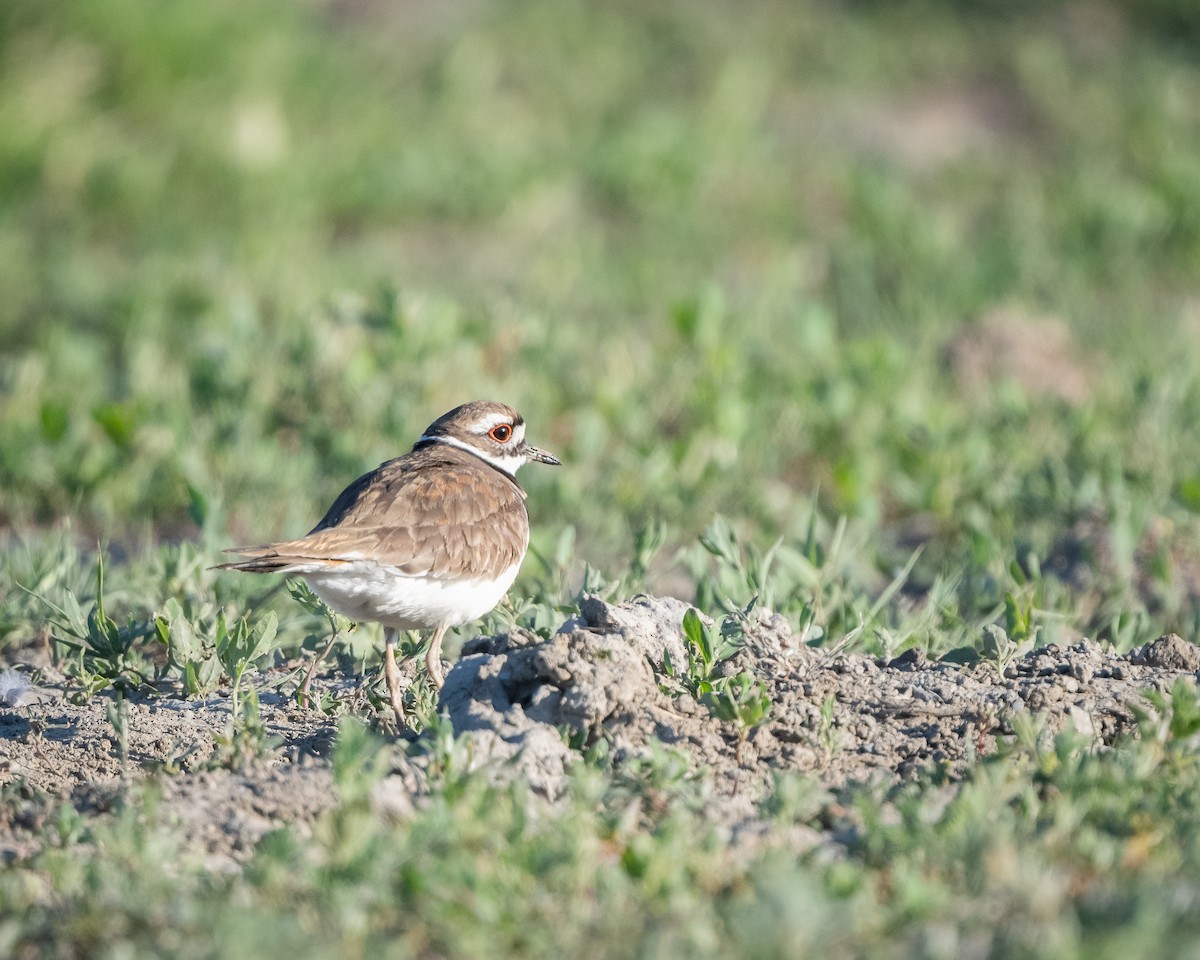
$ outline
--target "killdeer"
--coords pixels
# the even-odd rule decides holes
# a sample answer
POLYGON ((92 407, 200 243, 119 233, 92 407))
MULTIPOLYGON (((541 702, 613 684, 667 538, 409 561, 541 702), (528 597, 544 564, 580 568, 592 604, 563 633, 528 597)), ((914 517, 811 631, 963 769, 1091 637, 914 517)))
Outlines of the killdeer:
POLYGON ((252 573, 285 573, 301 576, 330 607, 353 620, 381 622, 385 639, 385 671, 390 701, 400 725, 404 721, 395 648, 400 630, 433 631, 425 661, 431 680, 438 689, 444 684, 440 655, 445 630, 473 621, 493 609, 513 583, 528 547, 529 525, 524 492, 514 477, 519 467, 531 461, 559 466, 559 459, 525 442, 525 423, 519 412, 499 402, 479 401, 459 406, 432 422, 408 454, 386 462, 348 485, 311 532, 300 539, 228 550, 245 558, 218 567, 252 573))

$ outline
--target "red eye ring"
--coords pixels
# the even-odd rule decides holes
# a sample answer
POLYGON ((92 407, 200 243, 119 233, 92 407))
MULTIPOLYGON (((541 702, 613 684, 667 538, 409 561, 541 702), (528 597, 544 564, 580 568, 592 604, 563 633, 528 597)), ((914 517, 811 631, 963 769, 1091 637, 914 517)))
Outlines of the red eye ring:
POLYGON ((510 424, 499 424, 491 429, 488 435, 494 440, 499 443, 507 443, 511 438, 514 432, 510 424))

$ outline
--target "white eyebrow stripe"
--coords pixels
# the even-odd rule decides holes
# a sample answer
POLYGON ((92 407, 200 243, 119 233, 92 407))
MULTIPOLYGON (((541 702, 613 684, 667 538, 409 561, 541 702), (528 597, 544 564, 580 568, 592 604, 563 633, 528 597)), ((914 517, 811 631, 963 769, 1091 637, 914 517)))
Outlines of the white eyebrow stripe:
POLYGON ((422 435, 417 444, 429 442, 440 443, 459 448, 474 455, 511 476, 515 476, 516 470, 526 462, 524 457, 516 456, 493 457, 457 438, 443 435, 422 435))
MULTIPOLYGON (((504 424, 514 424, 511 415, 498 412, 483 418, 478 422, 484 433, 488 432, 495 427, 504 424)), ((514 433, 516 428, 519 425, 514 425, 514 433)))

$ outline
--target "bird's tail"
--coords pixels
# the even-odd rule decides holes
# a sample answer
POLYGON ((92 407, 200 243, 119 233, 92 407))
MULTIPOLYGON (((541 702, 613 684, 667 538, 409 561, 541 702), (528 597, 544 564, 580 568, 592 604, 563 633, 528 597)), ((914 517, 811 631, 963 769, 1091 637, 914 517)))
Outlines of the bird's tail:
POLYGON ((297 572, 317 566, 333 565, 339 561, 322 558, 307 557, 282 553, 273 545, 230 548, 224 552, 241 555, 242 559, 215 565, 209 569, 230 570, 259 574, 297 572))

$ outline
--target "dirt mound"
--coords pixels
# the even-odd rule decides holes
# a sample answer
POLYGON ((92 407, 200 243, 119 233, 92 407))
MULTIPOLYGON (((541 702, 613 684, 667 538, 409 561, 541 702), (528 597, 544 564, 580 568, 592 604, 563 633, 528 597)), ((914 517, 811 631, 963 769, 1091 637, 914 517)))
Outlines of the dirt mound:
POLYGON ((916 650, 886 663, 867 656, 832 654, 797 643, 784 619, 765 611, 747 628, 744 647, 719 666, 724 676, 745 672, 762 681, 771 705, 765 721, 749 730, 721 720, 667 677, 663 649, 675 665, 686 662, 680 624, 687 606, 676 600, 641 598, 615 606, 591 597, 581 604, 581 616, 570 620, 548 641, 520 632, 468 643, 448 678, 442 701, 457 731, 472 738, 480 763, 509 762, 552 798, 561 787, 561 772, 588 746, 604 737, 617 764, 659 743, 685 752, 694 765, 710 770, 716 791, 730 796, 767 783, 773 771, 807 772, 831 786, 877 777, 904 778, 929 765, 940 765, 953 775, 974 755, 989 751, 996 735, 1012 734, 1015 715, 1041 713, 1051 733, 1069 726, 1109 743, 1133 720, 1127 705, 1149 687, 1167 687, 1181 674, 1193 675, 1200 666, 1200 649, 1176 636, 1165 637, 1123 658, 1087 640, 1064 650, 1053 646, 1036 650, 1002 671, 992 662, 967 666, 929 661, 916 650))
POLYGON ((659 689, 656 670, 661 671, 664 651, 673 652, 674 662, 686 662, 680 625, 687 606, 679 601, 638 599, 617 607, 589 597, 581 605, 581 616, 570 620, 548 641, 522 630, 469 643, 448 676, 441 698, 456 732, 471 737, 477 764, 517 768, 535 788, 553 799, 563 789, 565 769, 579 756, 579 750, 606 738, 617 763, 645 750, 652 739, 686 750, 701 763, 718 759, 724 744, 717 725, 698 721, 699 705, 675 703, 659 689))
POLYGON ((1083 404, 1089 399, 1098 376, 1092 361, 1087 358, 1064 322, 1056 317, 1031 315, 1017 309, 1000 307, 987 312, 976 322, 963 328, 944 346, 943 361, 964 394, 975 394, 1007 381, 1015 382, 1029 395, 1051 395, 1073 405, 1083 404))
MULTIPOLYGON (((1121 657, 1087 640, 1067 648, 1045 647, 1009 664, 931 662, 916 650, 888 662, 866 656, 828 652, 799 643, 784 618, 762 610, 739 626, 740 647, 724 660, 712 662, 707 682, 718 687, 738 679, 766 713, 723 715, 705 686, 688 679, 689 651, 681 624, 689 605, 673 599, 640 597, 620 604, 585 597, 578 613, 548 639, 523 631, 470 641, 448 675, 441 702, 470 762, 499 781, 523 776, 536 794, 552 802, 563 793, 569 767, 589 754, 617 767, 664 750, 676 750, 693 772, 710 780, 718 814, 737 820, 749 815, 776 771, 808 772, 829 786, 874 779, 901 780, 935 765, 952 777, 1013 729, 1019 715, 1040 714, 1049 733, 1071 727, 1099 742, 1111 742, 1133 722, 1130 708, 1147 688, 1165 688, 1200 669, 1200 648, 1172 634, 1121 657)), ((264 833, 283 823, 309 824, 335 802, 329 758, 336 731, 335 718, 299 708, 270 684, 281 677, 260 674, 263 732, 276 743, 266 759, 246 765, 217 763, 230 720, 226 697, 197 701, 138 694, 129 699, 123 740, 113 725, 109 695, 72 704, 64 682, 50 673, 39 690, 0 710, 0 777, 7 801, 0 809, 0 858, 21 858, 38 848, 41 826, 64 798, 85 812, 102 813, 120 799, 129 781, 155 774, 162 780, 160 807, 189 842, 220 866, 243 858, 264 833)), ((392 771, 372 797, 390 815, 405 816, 427 788, 419 744, 413 759, 395 750, 392 771)), ((371 706, 351 680, 331 674, 318 681, 325 690, 341 692, 345 709, 371 720, 371 706)))

